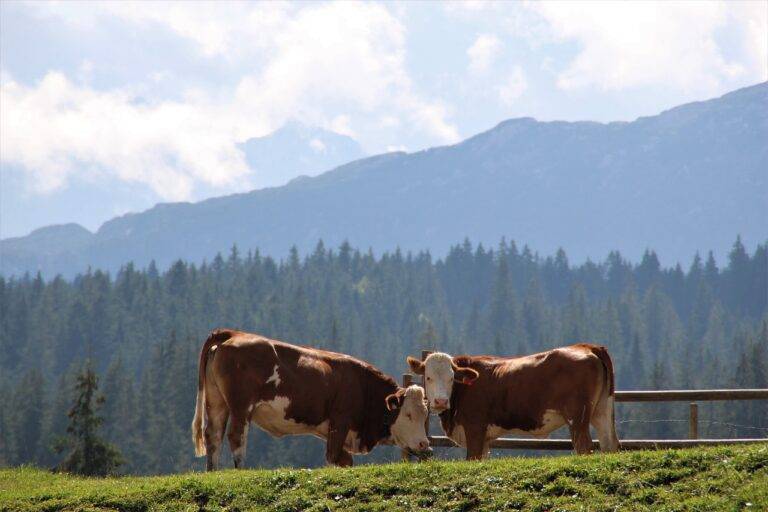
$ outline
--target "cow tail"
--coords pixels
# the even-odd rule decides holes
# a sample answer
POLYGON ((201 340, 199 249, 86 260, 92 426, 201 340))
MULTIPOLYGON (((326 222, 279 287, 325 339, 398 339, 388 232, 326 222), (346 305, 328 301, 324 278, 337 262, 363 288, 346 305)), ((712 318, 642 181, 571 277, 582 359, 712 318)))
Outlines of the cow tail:
POLYGON ((615 379, 613 366, 611 358, 607 350, 604 346, 593 346, 592 351, 601 361, 604 367, 605 373, 605 378, 608 392, 608 396, 613 396, 615 391, 615 379))
POLYGON ((199 361, 198 384, 195 412, 192 424, 192 439, 195 450, 195 456, 200 457, 206 455, 206 449, 203 436, 203 421, 205 412, 205 387, 206 369, 209 351, 216 345, 230 338, 232 334, 232 331, 215 329, 208 337, 204 343, 200 353, 199 361))

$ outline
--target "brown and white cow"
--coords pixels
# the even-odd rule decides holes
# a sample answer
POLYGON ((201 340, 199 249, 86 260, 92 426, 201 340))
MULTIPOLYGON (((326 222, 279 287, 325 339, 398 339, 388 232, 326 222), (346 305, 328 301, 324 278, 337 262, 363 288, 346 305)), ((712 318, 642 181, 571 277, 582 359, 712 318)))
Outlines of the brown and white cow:
POLYGON ((365 454, 378 444, 395 444, 411 452, 423 454, 430 447, 424 425, 428 413, 423 389, 417 386, 401 389, 393 379, 369 364, 349 356, 272 340, 259 335, 231 330, 214 330, 204 343, 200 356, 197 400, 192 430, 196 456, 207 455, 207 469, 212 470, 218 468, 220 449, 226 427, 235 467, 242 467, 245 455, 248 426, 252 422, 274 436, 310 434, 327 440, 326 459, 329 463, 342 466, 352 465, 352 454, 365 454))
POLYGON ((439 413, 443 430, 455 443, 467 449, 467 459, 480 459, 488 454, 491 441, 505 434, 527 434, 542 438, 566 424, 569 428, 575 451, 580 454, 589 453, 592 447, 590 424, 597 430, 601 451, 616 451, 619 447, 614 420, 614 373, 611 359, 605 347, 588 344, 577 344, 532 355, 519 357, 467 356, 452 357, 444 353, 433 353, 423 362, 410 357, 406 360, 413 372, 425 376, 426 393, 431 409, 439 413))

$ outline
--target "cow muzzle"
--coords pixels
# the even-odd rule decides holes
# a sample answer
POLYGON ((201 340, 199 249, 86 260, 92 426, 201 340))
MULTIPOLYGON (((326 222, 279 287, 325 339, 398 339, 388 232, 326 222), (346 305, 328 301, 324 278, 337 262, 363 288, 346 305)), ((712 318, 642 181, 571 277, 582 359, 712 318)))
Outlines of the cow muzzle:
POLYGON ((445 411, 449 408, 449 400, 445 398, 435 398, 431 406, 434 411, 438 413, 445 411))
POLYGON ((405 450, 408 454, 416 457, 420 460, 425 460, 431 458, 433 455, 433 451, 430 446, 429 441, 426 439, 418 443, 418 450, 410 447, 405 450))

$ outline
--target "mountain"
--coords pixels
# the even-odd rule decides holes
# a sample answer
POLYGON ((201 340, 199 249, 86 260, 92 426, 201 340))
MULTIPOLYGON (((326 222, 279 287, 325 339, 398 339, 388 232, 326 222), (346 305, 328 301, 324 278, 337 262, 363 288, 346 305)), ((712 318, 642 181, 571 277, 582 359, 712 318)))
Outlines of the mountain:
MULTIPOLYGON (((2 162, 2 186, 0 190, 0 236, 16 236, 46 224, 66 222, 78 222, 92 229, 119 213, 146 210, 156 204, 160 198, 145 185, 138 183, 128 183, 108 172, 100 173, 74 172, 67 182, 67 186, 44 198, 46 208, 40 208, 41 196, 30 192, 28 173, 22 167, 2 162)), ((356 141, 350 137, 319 128, 307 126, 293 120, 275 131, 262 137, 249 139, 237 146, 243 151, 247 163, 253 172, 253 183, 260 188, 283 185, 292 179, 304 175, 315 175, 364 156, 362 149, 356 141)), ((198 182, 193 193, 195 197, 209 197, 222 194, 221 189, 198 182)))
POLYGON ((162 267, 179 258, 200 262, 237 244, 241 250, 258 248, 264 253, 282 257, 294 243, 302 251, 310 250, 322 238, 327 246, 336 246, 346 239, 354 246, 376 250, 428 248, 439 254, 464 237, 494 245, 503 235, 548 254, 562 246, 572 260, 602 259, 614 248, 635 259, 648 247, 654 247, 665 262, 688 262, 695 251, 729 246, 739 233, 747 243, 764 242, 768 234, 768 85, 764 82, 708 101, 692 103, 631 122, 540 122, 529 118, 513 119, 455 145, 411 153, 390 153, 354 161, 313 178, 300 177, 285 185, 193 203, 160 204, 145 212, 121 216, 105 223, 92 237, 80 237, 62 250, 24 237, 0 241, 0 271, 5 275, 40 269, 48 276, 58 272, 70 275, 91 266, 113 270, 129 260, 143 266, 153 259, 162 267))
POLYGON ((350 161, 362 158, 364 153, 358 143, 350 137, 319 128, 307 126, 292 120, 276 131, 264 137, 252 138, 238 146, 245 154, 248 165, 256 174, 259 184, 265 187, 281 186, 291 179, 303 175, 314 175, 350 161))

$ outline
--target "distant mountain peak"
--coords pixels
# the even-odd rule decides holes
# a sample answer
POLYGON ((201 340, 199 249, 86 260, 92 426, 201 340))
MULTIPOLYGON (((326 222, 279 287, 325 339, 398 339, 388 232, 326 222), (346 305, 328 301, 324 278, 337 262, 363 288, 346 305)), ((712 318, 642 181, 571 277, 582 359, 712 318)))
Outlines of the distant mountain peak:
POLYGON ((365 156, 359 144, 351 137, 321 128, 308 126, 296 120, 290 120, 269 135, 248 139, 237 146, 244 151, 248 165, 256 175, 256 182, 259 188, 279 186, 290 182, 295 178, 301 176, 312 176, 365 156))

